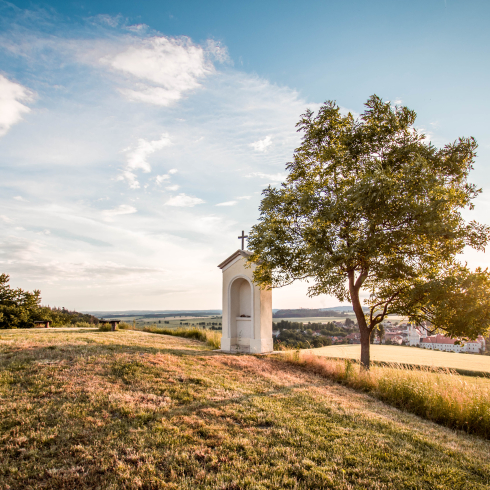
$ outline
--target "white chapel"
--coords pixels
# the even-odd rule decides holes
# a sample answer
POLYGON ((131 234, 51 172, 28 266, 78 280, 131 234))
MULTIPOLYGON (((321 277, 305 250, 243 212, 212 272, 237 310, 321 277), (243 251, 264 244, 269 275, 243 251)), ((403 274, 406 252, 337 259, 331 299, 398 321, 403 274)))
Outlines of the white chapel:
POLYGON ((253 275, 254 265, 246 267, 247 260, 251 254, 245 250, 238 250, 217 266, 222 270, 223 277, 222 304, 222 331, 221 350, 227 352, 265 353, 273 351, 272 326, 272 290, 261 289, 253 283, 253 275))

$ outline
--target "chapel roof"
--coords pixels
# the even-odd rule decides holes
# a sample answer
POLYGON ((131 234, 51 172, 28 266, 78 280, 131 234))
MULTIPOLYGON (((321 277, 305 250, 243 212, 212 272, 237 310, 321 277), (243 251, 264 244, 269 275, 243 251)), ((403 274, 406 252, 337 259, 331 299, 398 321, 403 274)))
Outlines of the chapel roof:
POLYGON ((227 266, 227 265, 238 257, 241 256, 247 259, 252 255, 252 253, 246 250, 238 250, 235 252, 221 263, 217 266, 221 269, 222 269, 227 266))

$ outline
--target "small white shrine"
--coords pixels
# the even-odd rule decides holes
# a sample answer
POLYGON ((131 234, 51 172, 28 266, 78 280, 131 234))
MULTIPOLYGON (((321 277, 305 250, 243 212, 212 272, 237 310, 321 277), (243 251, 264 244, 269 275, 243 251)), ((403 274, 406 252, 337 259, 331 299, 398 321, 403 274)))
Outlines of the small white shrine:
MULTIPOLYGON (((251 253, 242 249, 238 250, 218 266, 223 272, 222 334, 221 351, 232 352, 264 353, 273 351, 272 327, 272 290, 263 290, 253 283, 253 273, 254 267, 245 267, 251 253)), ((242 231, 242 248, 244 236, 242 231)))

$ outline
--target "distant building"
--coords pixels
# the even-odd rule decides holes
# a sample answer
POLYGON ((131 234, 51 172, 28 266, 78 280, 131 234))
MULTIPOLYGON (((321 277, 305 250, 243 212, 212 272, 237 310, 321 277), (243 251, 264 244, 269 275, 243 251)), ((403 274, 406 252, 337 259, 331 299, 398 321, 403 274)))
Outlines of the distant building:
POLYGON ((462 342, 456 345, 457 339, 453 339, 443 335, 439 334, 433 336, 429 336, 421 339, 420 343, 420 347, 425 348, 451 352, 476 353, 480 353, 480 351, 485 349, 485 340, 481 336, 475 341, 462 342))
POLYGON ((427 338, 427 330, 422 326, 415 326, 409 323, 407 330, 407 341, 410 346, 415 346, 419 345, 422 339, 427 338))
POLYGON ((346 336, 345 339, 351 344, 360 344, 360 333, 358 333, 354 332, 346 336))

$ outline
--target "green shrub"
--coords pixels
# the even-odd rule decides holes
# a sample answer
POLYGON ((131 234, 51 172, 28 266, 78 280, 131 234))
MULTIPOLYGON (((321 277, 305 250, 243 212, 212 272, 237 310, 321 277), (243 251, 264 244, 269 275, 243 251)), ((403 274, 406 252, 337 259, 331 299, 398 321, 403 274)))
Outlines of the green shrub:
POLYGON ((129 324, 125 322, 120 322, 117 328, 120 330, 133 329, 133 325, 129 324))
POLYGON ((99 331, 103 332, 107 332, 112 331, 112 328, 110 324, 106 324, 102 323, 100 324, 99 325, 99 331))
POLYGON ((93 328, 97 325, 92 324, 88 322, 82 321, 84 322, 79 322, 73 325, 69 325, 78 328, 93 328))

